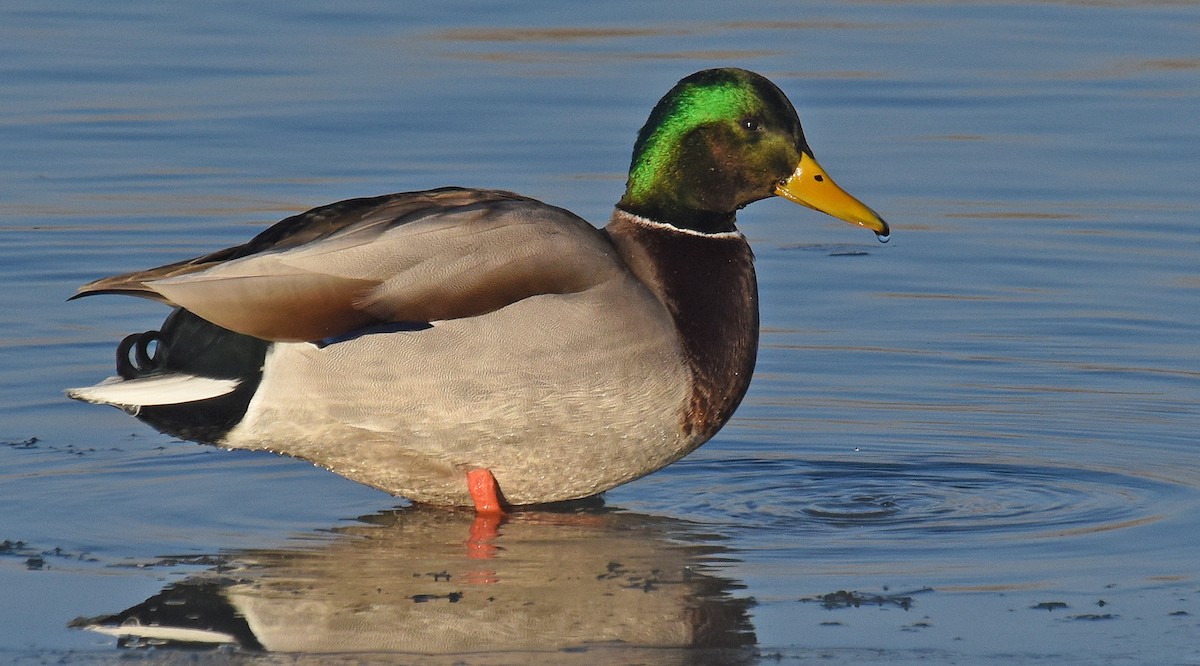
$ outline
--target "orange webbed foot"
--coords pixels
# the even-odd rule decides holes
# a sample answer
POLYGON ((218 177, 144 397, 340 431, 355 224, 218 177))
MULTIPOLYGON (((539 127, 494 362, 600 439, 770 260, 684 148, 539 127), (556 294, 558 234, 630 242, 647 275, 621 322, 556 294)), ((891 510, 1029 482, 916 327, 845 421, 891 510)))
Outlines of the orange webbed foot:
MULTIPOLYGON (((472 559, 490 559, 496 555, 497 548, 494 542, 498 534, 498 528, 505 515, 504 505, 495 476, 487 468, 477 468, 467 471, 467 485, 475 506, 476 514, 472 524, 467 542, 468 557, 472 559)), ((473 582, 486 583, 495 582, 494 572, 476 572, 472 577, 473 582)))
POLYGON ((475 468, 467 471, 467 478, 468 490, 474 502, 475 508, 478 514, 498 516, 504 514, 504 504, 501 498, 498 484, 492 473, 487 468, 475 468))

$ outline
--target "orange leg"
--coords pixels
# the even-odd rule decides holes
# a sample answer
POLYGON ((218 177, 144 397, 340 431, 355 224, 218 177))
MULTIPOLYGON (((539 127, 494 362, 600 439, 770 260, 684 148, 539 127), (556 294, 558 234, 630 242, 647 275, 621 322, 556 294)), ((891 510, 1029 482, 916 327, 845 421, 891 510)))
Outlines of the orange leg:
POLYGON ((504 513, 503 503, 500 498, 499 487, 492 473, 487 468, 475 468, 467 471, 467 481, 469 493, 473 499, 477 514, 494 515, 500 515, 504 513))

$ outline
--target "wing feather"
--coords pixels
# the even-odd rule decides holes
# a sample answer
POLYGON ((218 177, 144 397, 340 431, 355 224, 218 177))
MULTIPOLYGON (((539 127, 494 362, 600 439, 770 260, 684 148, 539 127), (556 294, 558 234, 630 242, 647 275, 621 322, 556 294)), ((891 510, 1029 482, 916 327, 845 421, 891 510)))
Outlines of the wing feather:
POLYGON ((151 298, 184 308, 227 329, 270 340, 314 340, 344 334, 366 325, 382 322, 428 322, 487 313, 533 295, 578 293, 625 269, 604 234, 567 211, 509 193, 452 188, 341 202, 286 219, 244 245, 178 263, 100 280, 84 286, 76 296, 104 293, 121 293, 151 298))

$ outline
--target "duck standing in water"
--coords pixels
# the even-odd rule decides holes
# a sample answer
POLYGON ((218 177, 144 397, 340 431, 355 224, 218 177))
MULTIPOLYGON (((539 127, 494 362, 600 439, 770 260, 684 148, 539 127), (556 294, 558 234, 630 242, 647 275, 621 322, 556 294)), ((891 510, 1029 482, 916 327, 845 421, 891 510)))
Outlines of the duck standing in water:
POLYGON ((660 469, 697 448, 725 425, 748 389, 757 354, 759 316, 752 250, 735 225, 736 210, 775 194, 871 230, 885 240, 889 227, 876 213, 840 189, 815 161, 791 102, 770 80, 749 71, 729 68, 700 71, 680 81, 655 107, 635 143, 626 191, 602 231, 563 209, 508 192, 451 188, 342 201, 285 219, 240 246, 161 267, 97 280, 75 295, 126 294, 158 300, 176 308, 159 330, 129 336, 118 346, 117 377, 67 392, 70 398, 118 406, 165 433, 225 447, 269 450, 307 460, 362 483, 426 504, 474 505, 479 512, 588 497, 660 469))

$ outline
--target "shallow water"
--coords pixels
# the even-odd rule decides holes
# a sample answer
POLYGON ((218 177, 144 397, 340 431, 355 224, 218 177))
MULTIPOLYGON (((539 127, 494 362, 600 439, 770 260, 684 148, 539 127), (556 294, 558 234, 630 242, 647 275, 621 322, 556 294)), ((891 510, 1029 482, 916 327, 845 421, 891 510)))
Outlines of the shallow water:
POLYGON ((499 6, 297 2, 281 7, 13 2, 0 23, 0 533, 0 660, 317 662, 314 652, 332 648, 348 661, 416 659, 412 652, 458 652, 447 663, 733 662, 1200 663, 1200 344, 1199 161, 1200 11, 1191 3, 763 3, 738 8, 663 2, 499 6), (297 461, 176 442, 115 411, 68 402, 60 390, 111 375, 112 347, 122 334, 155 327, 166 312, 155 304, 111 297, 64 303, 77 285, 101 275, 152 266, 233 244, 287 214, 343 198, 451 184, 515 189, 603 222, 620 193, 633 137, 657 97, 691 70, 732 63, 769 75, 793 98, 818 157, 840 183, 885 215, 895 230, 890 244, 777 199, 752 205, 739 218, 757 253, 765 327, 757 372, 746 402, 719 436, 682 462, 606 495, 608 510, 526 515, 492 529, 463 515, 425 512, 297 461), (256 624, 262 654, 224 648, 200 655, 123 647, 111 635, 68 627, 72 620, 110 615, 191 586, 214 591, 256 624), (281 593, 332 628, 323 634, 270 604, 281 593), (483 644, 449 632, 463 616, 475 619, 483 644), (362 627, 397 626, 386 640, 362 627), (702 651, 664 647, 694 641, 702 651))

